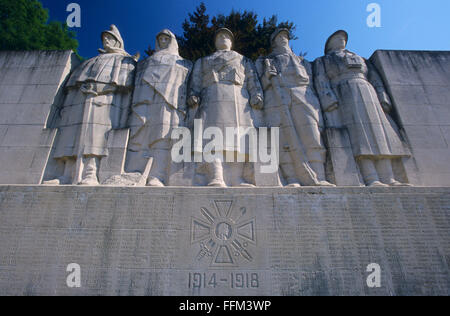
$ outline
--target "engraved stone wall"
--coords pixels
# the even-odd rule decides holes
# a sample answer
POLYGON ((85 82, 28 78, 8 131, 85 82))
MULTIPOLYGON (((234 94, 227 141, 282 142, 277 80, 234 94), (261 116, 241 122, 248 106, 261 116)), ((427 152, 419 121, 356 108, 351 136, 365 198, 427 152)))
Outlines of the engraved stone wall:
POLYGON ((0 295, 261 295, 450 295, 450 260, 450 188, 373 188, 235 189, 179 188, 44 187, 0 186, 0 295), (82 288, 72 290, 66 286, 67 266, 70 262, 81 265, 82 288), (382 288, 368 289, 366 267, 371 263, 378 263, 382 270, 382 288))

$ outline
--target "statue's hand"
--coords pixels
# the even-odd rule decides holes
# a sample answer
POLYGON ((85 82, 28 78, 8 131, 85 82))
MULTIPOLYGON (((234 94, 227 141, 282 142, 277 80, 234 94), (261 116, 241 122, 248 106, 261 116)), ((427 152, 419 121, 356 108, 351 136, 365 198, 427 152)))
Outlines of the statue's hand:
POLYGON ((196 96, 191 96, 188 100, 188 104, 191 108, 195 108, 199 106, 200 104, 200 98, 196 96))
POLYGON ((265 62, 265 76, 270 80, 273 76, 277 76, 278 74, 277 70, 274 65, 273 65, 269 59, 266 59, 265 62))
POLYGON ((252 97, 250 101, 251 106, 255 109, 257 110, 261 110, 262 109, 264 105, 264 101, 262 97, 259 95, 255 95, 257 96, 252 97))
POLYGON ((275 70, 271 69, 267 69, 265 73, 265 75, 269 80, 273 77, 277 76, 278 74, 279 73, 275 70))

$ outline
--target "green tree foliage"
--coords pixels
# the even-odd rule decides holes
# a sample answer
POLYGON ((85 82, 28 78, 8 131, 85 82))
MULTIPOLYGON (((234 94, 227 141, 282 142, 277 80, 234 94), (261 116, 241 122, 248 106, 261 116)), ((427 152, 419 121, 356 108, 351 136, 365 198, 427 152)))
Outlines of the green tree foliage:
POLYGON ((254 60, 263 55, 267 55, 270 51, 270 35, 279 27, 283 27, 290 30, 292 39, 296 39, 295 34, 296 26, 291 22, 287 21, 279 23, 276 15, 268 19, 264 18, 261 24, 258 20, 258 16, 254 12, 246 11, 241 12, 233 11, 228 15, 220 14, 212 18, 206 13, 207 9, 203 2, 194 12, 189 14, 187 19, 183 23, 184 36, 179 37, 180 53, 183 57, 188 59, 193 60, 209 55, 215 51, 214 37, 217 30, 223 27, 229 28, 234 34, 236 40, 234 50, 254 60))
POLYGON ((49 15, 48 10, 43 8, 41 3, 37 0, 0 0, 0 50, 72 50, 76 51, 78 47, 78 42, 75 38, 76 34, 68 29, 67 25, 60 22, 54 21, 48 23, 49 15))

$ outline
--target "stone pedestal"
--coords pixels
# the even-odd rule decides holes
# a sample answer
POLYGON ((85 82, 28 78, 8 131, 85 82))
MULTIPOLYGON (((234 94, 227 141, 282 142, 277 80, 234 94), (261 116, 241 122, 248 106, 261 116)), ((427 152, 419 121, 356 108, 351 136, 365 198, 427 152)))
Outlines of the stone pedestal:
POLYGON ((450 188, 314 188, 289 189, 273 188, 243 189, 183 188, 149 188, 2 186, 0 192, 0 295, 232 295, 449 295, 450 219, 450 188), (75 262, 81 266, 81 288, 70 289, 66 286, 67 266, 75 262), (367 265, 377 263, 381 268, 381 288, 367 288, 367 265))

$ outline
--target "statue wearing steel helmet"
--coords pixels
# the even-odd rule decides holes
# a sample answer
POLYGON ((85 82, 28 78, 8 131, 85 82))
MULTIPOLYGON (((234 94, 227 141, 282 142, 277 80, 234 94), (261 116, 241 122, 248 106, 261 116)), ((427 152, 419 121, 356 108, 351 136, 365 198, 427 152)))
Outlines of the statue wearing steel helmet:
POLYGON ((271 35, 272 53, 268 56, 259 58, 256 65, 264 89, 265 109, 265 120, 269 127, 280 127, 280 166, 286 185, 290 187, 311 186, 334 186, 326 180, 325 166, 326 152, 321 133, 323 126, 321 106, 314 89, 312 77, 312 68, 309 62, 294 54, 289 46, 290 34, 289 29, 278 29, 271 35))
POLYGON ((126 128, 133 86, 136 63, 139 56, 130 56, 124 49, 124 43, 120 33, 116 26, 112 25, 110 30, 102 32, 103 49, 99 49, 100 55, 84 62, 71 75, 66 85, 66 92, 63 104, 59 109, 59 115, 56 124, 58 131, 52 158, 56 160, 59 166, 60 174, 57 179, 43 182, 47 184, 66 184, 99 185, 98 170, 102 159, 108 156, 108 135, 111 130, 126 128))
MULTIPOLYGON (((255 110, 260 110, 263 106, 263 92, 253 62, 240 54, 232 50, 234 35, 230 30, 223 28, 216 33, 215 42, 217 51, 210 56, 200 59, 195 64, 191 80, 188 104, 193 108, 197 108, 195 117, 202 122, 204 129, 218 127, 225 136, 227 128, 242 128, 242 130, 255 127, 255 110)), ((223 175, 224 160, 219 158, 212 162, 206 162, 205 168, 209 177, 208 186, 222 187, 227 186, 223 175)), ((232 178, 229 182, 233 186, 249 187, 254 186, 249 179, 244 176, 246 168, 251 168, 249 163, 242 163, 236 161, 230 164, 232 178)), ((241 155, 241 157, 248 157, 248 145, 244 150, 238 143, 242 136, 239 131, 236 136, 238 141, 232 145, 226 144, 221 152, 227 157, 241 155)))
POLYGON ((393 109, 391 100, 378 73, 371 63, 358 55, 347 50, 348 36, 347 32, 341 30, 334 33, 327 41, 325 49, 325 56, 316 60, 315 65, 315 85, 324 110, 329 115, 337 112, 340 124, 348 130, 354 158, 359 164, 361 173, 367 186, 405 186, 406 184, 397 181, 393 169, 392 160, 411 156, 409 149, 402 139, 397 126, 390 115, 393 109))

